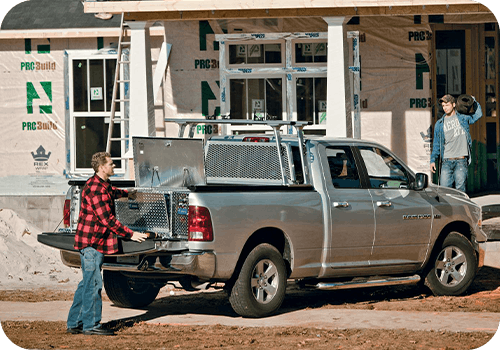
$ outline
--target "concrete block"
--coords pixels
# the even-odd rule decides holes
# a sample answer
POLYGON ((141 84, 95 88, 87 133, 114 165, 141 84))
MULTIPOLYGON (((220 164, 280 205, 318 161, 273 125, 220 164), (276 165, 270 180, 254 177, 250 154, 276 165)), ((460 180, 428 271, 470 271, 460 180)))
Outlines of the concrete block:
POLYGON ((484 261, 484 266, 487 266, 500 269, 500 242, 498 241, 496 242, 491 242, 481 243, 480 246, 485 252, 484 261))

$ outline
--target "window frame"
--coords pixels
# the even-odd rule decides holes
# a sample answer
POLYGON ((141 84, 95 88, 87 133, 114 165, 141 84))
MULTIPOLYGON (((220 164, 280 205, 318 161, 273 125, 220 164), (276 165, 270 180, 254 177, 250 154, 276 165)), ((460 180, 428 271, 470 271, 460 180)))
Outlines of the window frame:
POLYGON ((355 156, 359 163, 366 188, 370 189, 385 190, 391 190, 402 189, 413 190, 413 184, 415 181, 415 175, 413 171, 398 157, 394 153, 390 151, 386 148, 377 144, 373 144, 368 143, 364 144, 357 144, 354 148, 355 156), (364 159, 361 154, 360 147, 369 147, 378 149, 383 151, 387 154, 391 156, 401 166, 405 173, 408 179, 408 188, 387 188, 373 187, 371 186, 370 177, 364 159))
MULTIPOLYGON (((69 129, 67 126, 67 136, 69 133, 69 145, 66 143, 69 150, 69 174, 91 174, 95 171, 89 166, 88 168, 77 167, 76 142, 77 144, 76 133, 76 118, 104 118, 104 123, 109 125, 111 112, 107 110, 106 89, 106 60, 117 60, 117 54, 115 50, 111 50, 104 54, 100 51, 86 50, 75 50, 68 53, 67 57, 68 61, 67 65, 68 71, 68 94, 67 98, 68 104, 68 109, 69 129), (74 111, 74 80, 73 61, 78 61, 81 60, 87 60, 87 112, 74 111), (90 91, 90 60, 103 60, 103 87, 104 111, 90 111, 90 104, 91 100, 90 91)), ((120 168, 115 168, 115 175, 125 175, 126 171, 126 162, 120 159, 120 168)), ((120 124, 120 139, 125 137, 125 121, 115 121, 114 124, 120 124)), ((125 104, 120 101, 120 108, 115 111, 115 118, 120 119, 125 108, 125 104)), ((125 154, 125 142, 120 141, 120 158, 125 154)), ((124 95, 123 86, 122 88, 122 96, 124 95)), ((116 67, 120 67, 117 62, 116 67)))
POLYGON ((281 68, 285 67, 286 63, 286 41, 282 39, 266 40, 258 40, 257 39, 253 40, 231 41, 227 43, 227 48, 225 51, 225 59, 227 63, 226 67, 230 69, 243 69, 276 68, 281 68), (230 51, 229 47, 235 45, 250 45, 252 44, 260 44, 264 45, 269 44, 281 44, 281 52, 280 50, 281 58, 281 63, 254 63, 230 64, 230 51))
MULTIPOLYGON (((274 33, 216 34, 216 39, 220 44, 220 68, 219 66, 221 97, 221 115, 230 114, 230 79, 272 78, 278 76, 285 77, 282 103, 284 104, 282 120, 287 121, 297 120, 296 106, 296 77, 327 77, 327 62, 297 64, 293 61, 295 42, 328 42, 327 32, 315 32, 311 33, 274 33), (282 42, 282 64, 229 64, 229 45, 257 43, 261 44, 282 42)), ((233 134, 246 131, 257 132, 267 132, 268 128, 260 126, 231 126, 226 129, 228 134, 233 134)), ((326 134, 326 125, 317 124, 304 127, 304 131, 314 133, 316 130, 326 134)), ((294 132, 283 127, 284 134, 294 132)))
MULTIPOLYGON (((291 96, 293 104, 293 111, 290 120, 297 121, 298 119, 297 93, 296 88, 297 83, 297 79, 303 78, 307 79, 308 78, 312 78, 314 79, 319 78, 323 78, 327 79, 327 72, 321 73, 309 73, 297 73, 292 76, 292 87, 291 96)), ((317 131, 322 130, 326 130, 326 123, 322 124, 312 122, 314 124, 305 126, 303 130, 313 130, 317 131)), ((317 118, 313 115, 313 121, 317 118)), ((316 109, 316 105, 314 105, 314 110, 316 109)), ((315 96, 312 97, 315 98, 315 96)))
POLYGON ((300 39, 296 39, 292 40, 291 57, 292 55, 292 66, 299 67, 310 67, 327 66, 328 58, 328 45, 326 48, 327 52, 327 61, 325 62, 297 62, 297 60, 295 48, 296 44, 315 43, 322 43, 324 42, 327 46, 328 42, 327 38, 313 38, 305 39, 307 38, 302 38, 300 39))
POLYGON ((366 180, 364 176, 365 175, 362 168, 356 153, 356 148, 350 145, 346 144, 339 144, 329 143, 325 145, 325 154, 326 158, 325 160, 328 167, 328 171, 330 175, 329 178, 325 176, 325 179, 327 179, 327 187, 331 187, 335 190, 359 190, 366 189, 366 180), (356 169, 359 181, 359 187, 336 187, 333 183, 333 178, 331 173, 330 164, 328 158, 327 150, 330 149, 336 149, 334 148, 340 149, 344 149, 344 153, 347 148, 350 152, 356 169))

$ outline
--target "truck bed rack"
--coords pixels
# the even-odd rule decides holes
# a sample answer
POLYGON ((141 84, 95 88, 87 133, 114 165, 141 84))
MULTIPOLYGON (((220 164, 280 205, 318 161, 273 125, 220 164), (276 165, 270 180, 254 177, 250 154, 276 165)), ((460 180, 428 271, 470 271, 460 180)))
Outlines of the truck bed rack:
POLYGON ((274 133, 281 171, 281 181, 284 186, 292 186, 295 184, 290 184, 287 174, 285 161, 281 151, 281 136, 280 129, 284 126, 290 126, 295 128, 298 143, 300 150, 300 154, 302 167, 302 171, 304 178, 303 185, 310 185, 309 173, 306 161, 307 161, 303 132, 303 127, 311 124, 311 122, 301 121, 293 121, 271 120, 264 121, 224 119, 203 119, 165 118, 164 121, 177 123, 179 127, 178 137, 182 138, 184 135, 185 129, 189 124, 189 130, 188 137, 193 138, 195 129, 198 124, 210 124, 249 125, 261 125, 268 126, 272 129, 274 133))

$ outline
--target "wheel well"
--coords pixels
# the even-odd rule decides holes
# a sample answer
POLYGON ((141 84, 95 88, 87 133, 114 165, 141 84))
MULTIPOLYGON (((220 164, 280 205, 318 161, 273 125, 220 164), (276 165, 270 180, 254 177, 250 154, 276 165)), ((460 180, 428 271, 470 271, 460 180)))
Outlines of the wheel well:
POLYGON ((449 233, 455 231, 460 233, 466 237, 470 242, 471 240, 471 227, 465 222, 461 221, 458 221, 450 223, 444 227, 439 236, 438 240, 443 241, 449 233))
POLYGON ((432 248, 428 261, 432 258, 433 255, 438 253, 436 247, 441 247, 442 243, 451 232, 457 232, 461 234, 465 237, 470 241, 472 237, 471 229, 470 225, 465 222, 461 221, 457 221, 447 224, 442 230, 435 242, 432 248))
POLYGON ((235 269, 231 278, 228 282, 235 281, 247 256, 254 248, 260 244, 265 243, 272 245, 280 252, 284 259, 287 270, 287 275, 291 275, 291 251, 289 243, 283 231, 277 228, 271 227, 266 227, 258 230, 251 235, 245 244, 241 252, 235 269))

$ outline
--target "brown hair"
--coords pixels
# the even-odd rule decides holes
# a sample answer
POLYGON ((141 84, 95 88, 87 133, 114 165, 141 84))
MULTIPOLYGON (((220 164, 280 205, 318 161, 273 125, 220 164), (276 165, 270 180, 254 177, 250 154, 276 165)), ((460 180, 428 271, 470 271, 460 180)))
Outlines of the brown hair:
POLYGON ((445 95, 441 98, 439 100, 440 103, 455 103, 455 99, 454 96, 450 95, 451 94, 447 94, 445 95))
POLYGON ((101 165, 105 165, 107 162, 107 158, 111 158, 111 157, 110 153, 106 152, 97 152, 92 156, 91 165, 93 169, 96 173, 99 171, 99 166, 101 165))

